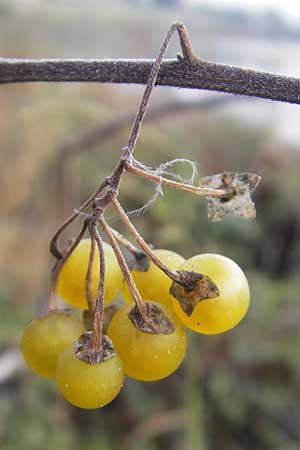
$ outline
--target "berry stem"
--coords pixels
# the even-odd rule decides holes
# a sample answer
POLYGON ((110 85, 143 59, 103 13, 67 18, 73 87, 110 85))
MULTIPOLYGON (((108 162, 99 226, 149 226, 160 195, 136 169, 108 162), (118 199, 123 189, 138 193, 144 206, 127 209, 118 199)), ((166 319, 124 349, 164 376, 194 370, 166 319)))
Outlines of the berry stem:
POLYGON ((140 106, 132 127, 128 143, 126 149, 126 157, 133 154, 139 134, 146 112, 151 94, 154 88, 162 61, 164 55, 173 34, 177 30, 180 40, 183 55, 183 59, 190 63, 194 62, 199 59, 193 50, 188 33, 184 25, 178 21, 171 24, 171 25, 161 46, 157 57, 150 73, 144 93, 141 101, 140 106))
POLYGON ((182 276, 178 273, 168 268, 157 256, 143 239, 129 219, 125 211, 124 211, 117 198, 115 196, 111 198, 111 202, 115 208, 120 217, 122 221, 138 244, 152 261, 156 265, 168 276, 174 281, 182 284, 183 282, 182 276))
POLYGON ((216 189, 205 187, 199 187, 171 180, 142 169, 135 166, 126 160, 125 165, 126 171, 147 179, 155 183, 162 184, 180 190, 196 194, 202 196, 206 196, 219 197, 224 198, 229 193, 224 189, 216 189))
POLYGON ((69 218, 65 220, 61 226, 56 231, 50 242, 50 252, 58 259, 62 259, 63 253, 59 247, 59 239, 64 230, 68 228, 84 210, 90 206, 94 200, 102 191, 108 184, 108 179, 106 178, 96 189, 90 197, 77 209, 75 211, 69 218))
POLYGON ((141 296, 138 290, 135 282, 129 269, 125 259, 115 238, 109 226, 103 217, 98 219, 108 239, 110 244, 114 251, 126 282, 142 318, 145 322, 149 322, 145 305, 141 296))
POLYGON ((93 316, 95 308, 94 299, 93 300, 92 278, 92 274, 95 256, 95 248, 96 244, 95 237, 93 231, 90 226, 89 229, 91 240, 91 247, 89 257, 88 266, 86 274, 85 283, 85 289, 86 297, 90 313, 93 316))
POLYGON ((92 344, 95 350, 101 350, 102 346, 103 327, 104 297, 105 275, 106 268, 105 265, 105 258, 102 238, 99 234, 96 225, 91 227, 93 237, 96 242, 98 248, 100 260, 100 271, 99 278, 98 293, 96 301, 93 324, 93 333, 92 344))
POLYGON ((59 246, 59 240, 62 234, 78 217, 86 208, 90 207, 104 189, 110 187, 116 192, 123 176, 125 167, 124 163, 129 161, 133 153, 146 112, 151 94, 154 88, 163 57, 173 33, 177 30, 180 40, 184 60, 191 63, 199 59, 193 51, 187 30, 183 24, 179 22, 174 22, 171 25, 161 46, 157 57, 150 73, 142 99, 132 127, 127 146, 124 148, 124 152, 122 156, 110 176, 106 178, 96 189, 93 193, 56 231, 50 242, 50 251, 56 259, 63 259, 63 252, 59 246))

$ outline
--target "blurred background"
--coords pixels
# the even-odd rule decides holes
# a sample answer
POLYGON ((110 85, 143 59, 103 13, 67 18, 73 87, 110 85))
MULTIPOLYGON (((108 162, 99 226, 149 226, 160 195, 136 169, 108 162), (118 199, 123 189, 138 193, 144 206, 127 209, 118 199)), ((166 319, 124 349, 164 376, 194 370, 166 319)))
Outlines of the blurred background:
MULTIPOLYGON (((48 250, 48 242, 55 229, 113 168, 127 139, 132 119, 142 93, 142 86, 32 83, 0 86, 0 208, 1 212, 0 309, 0 443, 1 450, 284 450, 300 450, 300 331, 299 283, 300 267, 300 161, 299 106, 197 91, 156 88, 135 156, 150 166, 179 156, 198 161, 199 177, 227 170, 256 172, 264 178, 255 194, 257 217, 253 222, 228 217, 221 223, 207 223, 206 201, 185 193, 164 189, 164 195, 143 215, 132 218, 146 240, 156 247, 172 249, 186 257, 205 252, 221 253, 235 260, 247 273, 252 293, 252 302, 248 315, 236 329, 218 336, 191 335, 189 352, 182 367, 171 377, 157 383, 141 383, 127 379, 120 396, 102 410, 84 411, 67 404, 59 394, 53 382, 38 377, 25 369, 18 348, 20 336, 28 321, 41 310, 47 299, 51 261, 48 250), (104 133, 105 127, 114 124, 114 133, 104 133)), ((188 27, 195 50, 204 59, 296 76, 300 76, 300 6, 294 1, 248 1, 120 0, 116 1, 76 0, 0 0, 0 55, 8 57, 154 57, 169 24, 174 20, 182 20, 188 27)), ((127 210, 139 209, 152 194, 154 186, 132 176, 124 178, 120 198, 127 210)), ((167 54, 172 58, 180 50, 175 37, 167 54)), ((112 223, 122 231, 120 224, 112 218, 112 223)))

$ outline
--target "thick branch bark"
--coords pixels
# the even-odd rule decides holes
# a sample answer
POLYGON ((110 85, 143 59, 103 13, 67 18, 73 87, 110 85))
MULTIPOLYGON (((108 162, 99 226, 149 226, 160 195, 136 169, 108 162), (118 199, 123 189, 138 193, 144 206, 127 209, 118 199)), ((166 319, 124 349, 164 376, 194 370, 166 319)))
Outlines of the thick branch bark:
MULTIPOLYGON (((300 79, 296 78, 220 64, 210 63, 199 60, 189 63, 182 59, 166 59, 161 65, 156 85, 209 90, 263 98, 291 103, 300 104, 300 79)), ((33 60, 0 58, 0 84, 6 83, 43 81, 48 82, 100 82, 142 84, 146 84, 149 74, 154 62, 153 60, 132 60, 68 59, 51 59, 33 60)))

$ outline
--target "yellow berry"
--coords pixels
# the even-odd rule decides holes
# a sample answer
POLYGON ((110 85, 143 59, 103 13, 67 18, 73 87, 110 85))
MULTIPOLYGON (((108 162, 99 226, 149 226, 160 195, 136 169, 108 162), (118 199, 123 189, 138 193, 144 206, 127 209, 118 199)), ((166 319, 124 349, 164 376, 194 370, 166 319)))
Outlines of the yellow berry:
POLYGON ((39 375, 51 378, 55 378, 57 359, 67 346, 75 342, 80 335, 85 331, 83 324, 77 316, 67 311, 52 311, 45 315, 34 319, 27 325, 24 331, 21 342, 21 348, 24 359, 29 368, 39 375))
MULTIPOLYGON (((85 289, 85 282, 91 246, 91 239, 83 239, 70 256, 62 268, 58 279, 57 290, 58 294, 68 303, 74 306, 85 309, 88 307, 85 289)), ((105 279, 105 291, 104 302, 108 303, 113 300, 121 289, 123 278, 122 273, 114 253, 110 245, 104 242, 105 264, 106 268, 105 279)), ((98 249, 96 248, 92 274, 92 288, 93 298, 96 299, 98 290, 99 278, 100 261, 98 249)))
POLYGON ((106 361, 95 364, 90 364, 80 360, 74 353, 73 344, 65 349, 59 358, 57 365, 56 380, 59 388, 65 399, 75 406, 86 409, 93 409, 102 407, 112 401, 118 394, 122 388, 124 376, 121 359, 116 355, 106 361))
POLYGON ((183 360, 187 349, 187 337, 183 326, 172 310, 162 304, 152 302, 148 302, 159 306, 172 323, 175 329, 173 333, 169 334, 156 334, 144 332, 137 329, 133 324, 128 315, 133 306, 128 304, 119 309, 113 317, 110 323, 107 334, 113 341, 116 349, 123 363, 125 374, 138 380, 145 381, 155 381, 167 377, 176 370, 183 360))
POLYGON ((194 271, 206 275, 212 279, 219 289, 220 295, 216 298, 199 301, 190 317, 183 311, 178 300, 173 297, 173 307, 175 312, 185 325, 196 332, 208 334, 222 333, 232 328, 242 320, 248 309, 250 298, 250 293, 248 283, 245 274, 235 262, 224 256, 216 254, 201 254, 193 257, 185 261, 180 270, 194 271))

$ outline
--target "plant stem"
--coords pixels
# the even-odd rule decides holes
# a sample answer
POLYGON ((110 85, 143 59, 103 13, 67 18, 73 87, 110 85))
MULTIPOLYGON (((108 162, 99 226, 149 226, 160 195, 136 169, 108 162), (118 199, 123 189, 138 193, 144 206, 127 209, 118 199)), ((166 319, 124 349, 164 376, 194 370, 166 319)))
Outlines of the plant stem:
POLYGON ((96 301, 93 324, 93 345, 95 350, 100 350, 102 346, 103 327, 104 297, 105 275, 106 268, 105 265, 105 258, 104 251, 103 242, 95 225, 92 229, 93 235, 98 247, 100 260, 100 267, 99 280, 98 293, 96 301))
POLYGON ((94 235, 93 231, 90 226, 89 229, 91 241, 91 247, 89 257, 88 266, 86 274, 85 283, 85 289, 86 297, 89 309, 91 315, 93 315, 95 309, 94 298, 93 300, 92 278, 93 268, 95 257, 95 248, 96 244, 94 235))
POLYGON ((58 229, 50 241, 50 252, 58 259, 62 259, 63 254, 59 247, 58 242, 61 235, 87 207, 91 206, 95 200, 104 189, 109 186, 116 192, 120 184, 125 168, 124 164, 130 157, 133 153, 146 112, 150 97, 156 82, 158 73, 161 65, 162 59, 173 33, 177 30, 179 34, 183 53, 183 57, 188 59, 188 62, 194 61, 196 57, 194 53, 186 30, 183 24, 175 21, 170 27, 164 40, 160 48, 159 53, 151 70, 142 99, 136 116, 133 125, 125 151, 122 157, 117 164, 111 175, 104 180, 97 188, 94 192, 58 229))
POLYGON ((142 317, 144 321, 148 322, 148 319, 146 310, 145 305, 141 296, 138 290, 135 282, 129 269, 125 259, 115 238, 109 226, 104 218, 100 218, 99 221, 108 239, 110 244, 112 247, 115 254, 124 277, 133 298, 142 317))
POLYGON ((152 68, 147 83, 146 88, 143 95, 139 109, 133 124, 128 143, 126 149, 128 154, 133 154, 139 134, 146 112, 149 103, 149 99, 155 85, 164 54, 167 48, 173 33, 177 30, 179 34, 183 55, 183 59, 186 59, 189 64, 192 61, 198 60, 192 48, 186 28, 182 23, 174 22, 170 26, 165 38, 159 50, 158 55, 152 68))
POLYGON ((202 196, 225 197, 227 194, 226 190, 222 189, 216 189, 204 187, 199 187, 187 184, 174 181, 152 173, 142 169, 135 166, 131 163, 125 161, 125 167, 127 171, 156 183, 161 184, 180 190, 188 192, 202 196))
POLYGON ((63 223, 57 230, 52 238, 50 242, 50 251, 56 258, 61 259, 63 254, 59 247, 58 242, 61 235, 66 228, 71 225, 80 214, 82 212, 91 205, 94 200, 102 191, 108 184, 108 179, 106 178, 96 189, 90 197, 66 220, 63 223))

